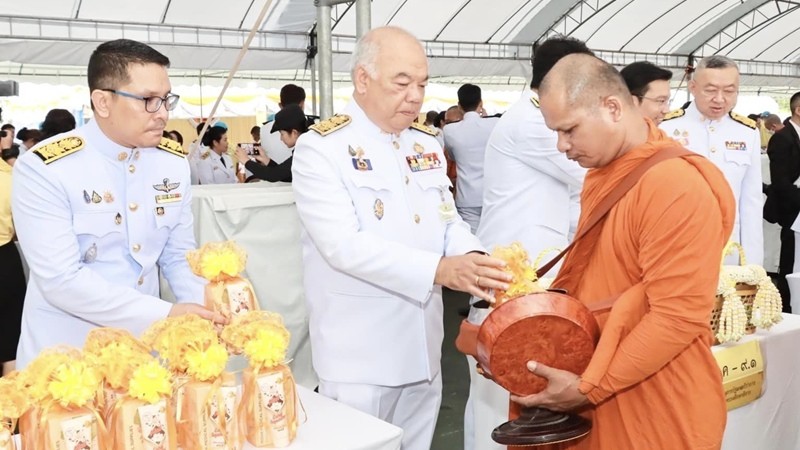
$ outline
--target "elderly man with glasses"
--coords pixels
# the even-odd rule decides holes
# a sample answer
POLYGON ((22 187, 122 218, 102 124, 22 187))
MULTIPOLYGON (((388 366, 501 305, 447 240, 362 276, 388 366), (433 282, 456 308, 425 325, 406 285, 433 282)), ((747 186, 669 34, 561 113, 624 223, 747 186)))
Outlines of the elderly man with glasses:
POLYGON ((170 316, 193 313, 210 320, 223 321, 198 303, 203 299, 203 280, 192 274, 185 259, 186 251, 195 248, 191 208, 189 167, 178 142, 161 138, 170 113, 180 98, 172 93, 167 71, 170 59, 145 44, 125 39, 103 43, 90 55, 88 77, 94 119, 86 125, 42 142, 18 159, 14 174, 12 207, 21 249, 30 267, 30 278, 26 294, 18 352, 18 368, 24 368, 42 349, 61 344, 82 346, 87 333, 95 327, 114 327, 126 329, 137 335, 155 321, 170 316), (159 272, 164 275, 179 302, 173 304, 159 298, 159 272))
MULTIPOLYGON (((740 243, 744 247, 748 263, 762 265, 764 251, 762 209, 763 204, 760 135, 754 121, 732 111, 737 102, 740 76, 737 64, 727 57, 716 55, 701 59, 692 78, 687 85, 694 99, 687 107, 669 112, 660 125, 661 129, 688 149, 707 157, 723 172, 734 193, 737 209, 733 232, 730 240, 740 243)), ((735 264, 736 260, 733 255, 726 263, 735 264)))

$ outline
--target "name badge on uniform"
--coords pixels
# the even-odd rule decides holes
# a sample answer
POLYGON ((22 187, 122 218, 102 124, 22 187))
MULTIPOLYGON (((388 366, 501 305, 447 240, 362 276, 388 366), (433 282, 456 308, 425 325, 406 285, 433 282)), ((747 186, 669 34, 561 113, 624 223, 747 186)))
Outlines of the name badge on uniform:
POLYGON ((424 153, 426 154, 408 156, 406 157, 409 167, 412 172, 416 172, 440 168, 441 166, 441 162, 438 157, 438 153, 424 153))
POLYGON ((742 141, 725 141, 725 146, 727 150, 746 151, 747 147, 746 142, 742 141))
POLYGON ((171 194, 164 194, 156 195, 155 198, 157 204, 172 203, 181 201, 182 197, 182 193, 173 193, 171 194))

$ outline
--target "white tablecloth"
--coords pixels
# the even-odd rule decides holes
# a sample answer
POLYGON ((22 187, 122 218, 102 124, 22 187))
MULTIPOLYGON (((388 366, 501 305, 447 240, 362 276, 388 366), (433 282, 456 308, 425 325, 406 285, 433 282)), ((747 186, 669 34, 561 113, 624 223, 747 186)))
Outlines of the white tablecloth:
MULTIPOLYGON (((749 404, 729 412, 722 448, 726 450, 785 450, 800 449, 800 371, 800 352, 797 347, 800 340, 800 315, 783 314, 784 320, 769 331, 757 331, 755 335, 745 336, 740 343, 756 339, 760 341, 765 367, 764 391, 762 397, 749 404)), ((715 351, 725 346, 716 346, 715 351)))
MULTIPOLYGON (((325 397, 298 385, 298 393, 307 414, 307 421, 299 426, 296 440, 287 448, 293 450, 399 450, 401 445, 402 429, 325 397)), ((244 448, 248 450, 257 448, 248 444, 244 448)), ((299 416, 302 422, 302 411, 299 416)))
POLYGON ((196 237, 199 245, 209 241, 234 240, 245 249, 248 255, 247 267, 244 274, 252 283, 262 309, 273 311, 282 315, 286 326, 292 336, 288 356, 292 360, 290 365, 298 384, 313 389, 319 383, 311 363, 311 349, 308 332, 308 316, 304 299, 302 257, 300 239, 300 223, 295 207, 291 184, 259 182, 242 185, 225 185, 193 186, 192 190, 196 237))

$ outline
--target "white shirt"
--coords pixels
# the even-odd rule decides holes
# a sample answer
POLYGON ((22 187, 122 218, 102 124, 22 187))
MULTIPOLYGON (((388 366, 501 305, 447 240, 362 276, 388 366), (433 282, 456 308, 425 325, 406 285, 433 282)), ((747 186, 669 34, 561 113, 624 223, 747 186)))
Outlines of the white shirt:
POLYGON ((279 164, 283 162, 291 156, 292 156, 292 149, 286 146, 280 138, 280 132, 271 133, 271 130, 274 123, 274 118, 262 126, 261 131, 261 146, 267 157, 279 164))
MULTIPOLYGON (((506 246, 519 241, 528 252, 532 263, 543 250, 554 247, 563 250, 568 244, 575 227, 571 218, 579 216, 580 206, 579 196, 586 170, 557 150, 557 134, 546 127, 535 93, 528 91, 500 118, 488 141, 484 162, 483 183, 483 210, 477 234, 483 245, 490 250, 496 245, 506 246)), ((558 252, 545 256, 544 263, 558 252)), ((549 273, 550 278, 556 274, 557 268, 549 273)))
MULTIPOLYGON (((666 119, 660 124, 660 128, 687 148, 708 158, 723 172, 731 187, 736 200, 737 212, 731 240, 738 242, 744 247, 747 262, 751 264, 762 265, 764 252, 763 235, 763 204, 760 135, 758 130, 733 119, 729 114, 718 120, 706 119, 698 110, 695 103, 691 103, 680 117, 666 119)), ((746 118, 742 120, 753 122, 746 118)))
POLYGON ((43 142, 21 156, 14 166, 12 207, 21 249, 30 268, 17 360, 18 367, 23 368, 45 348, 63 344, 82 347, 89 330, 102 326, 124 328, 137 336, 155 321, 166 317, 173 305, 159 298, 159 272, 164 275, 179 301, 202 302, 205 281, 191 273, 186 258, 186 251, 195 248, 188 163, 183 155, 156 148, 132 149, 120 146, 106 137, 93 120, 86 125, 43 142), (68 137, 83 139, 84 148, 46 164, 38 153, 45 146, 68 137))
POLYGON ((209 150, 202 154, 197 162, 198 183, 203 185, 216 184, 230 184, 238 181, 235 175, 235 168, 231 157, 226 153, 220 155, 213 151, 209 150))
POLYGON ((463 120, 449 124, 444 129, 444 137, 445 147, 455 160, 457 170, 456 205, 460 207, 482 207, 482 193, 483 167, 486 144, 493 129, 499 119, 495 117, 483 118, 476 112, 472 111, 466 113, 463 120))
POLYGON ((435 273, 442 255, 460 255, 483 248, 454 209, 443 151, 433 136, 411 128, 395 135, 382 132, 353 100, 344 111, 353 122, 323 136, 312 130, 299 137, 293 159, 293 189, 302 226, 301 236, 304 264, 304 281, 309 312, 309 327, 314 367, 320 378, 327 381, 395 386, 432 379, 439 373, 443 335, 443 309, 440 285, 434 285, 435 273))

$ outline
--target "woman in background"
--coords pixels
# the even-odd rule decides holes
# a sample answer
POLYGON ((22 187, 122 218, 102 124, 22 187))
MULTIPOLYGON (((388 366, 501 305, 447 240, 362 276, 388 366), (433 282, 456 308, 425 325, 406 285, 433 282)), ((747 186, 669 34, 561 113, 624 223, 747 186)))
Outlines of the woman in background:
POLYGON ((21 142, 19 146, 19 154, 21 155, 41 141, 43 135, 41 131, 37 129, 23 128, 17 132, 17 139, 21 142))
POLYGON ((52 109, 47 114, 40 128, 42 135, 41 140, 44 140, 56 135, 72 130, 76 128, 76 121, 73 115, 68 111, 64 109, 52 109))
POLYGON ((2 374, 5 375, 14 370, 18 343, 20 335, 22 311, 26 289, 26 283, 21 259, 15 243, 15 232, 11 215, 11 187, 12 167, 6 162, 6 158, 14 153, 10 147, 2 150, 3 159, 0 163, 0 288, 0 306, 3 312, 0 316, 0 361, 3 365, 2 374))
POLYGON ((199 183, 204 185, 236 183, 235 168, 231 157, 227 154, 228 148, 227 129, 215 125, 208 129, 202 138, 202 144, 210 149, 200 155, 200 159, 197 163, 198 175, 199 183))

